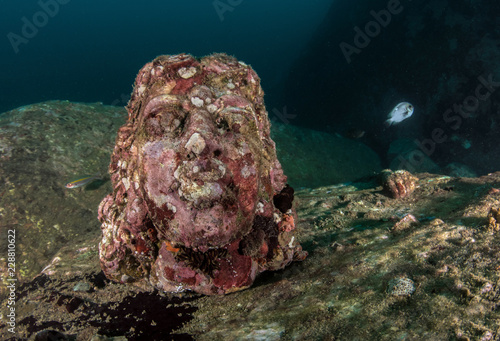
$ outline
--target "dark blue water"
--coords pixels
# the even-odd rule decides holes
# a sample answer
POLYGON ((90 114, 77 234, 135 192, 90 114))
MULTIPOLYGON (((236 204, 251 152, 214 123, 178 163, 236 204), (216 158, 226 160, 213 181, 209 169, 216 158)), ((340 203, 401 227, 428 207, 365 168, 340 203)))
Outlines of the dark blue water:
POLYGON ((252 65, 261 78, 269 113, 284 122, 357 139, 377 152, 385 167, 459 175, 482 174, 500 169, 500 90, 500 3, 495 1, 472 0, 232 0, 136 1, 56 0, 24 1, 2 0, 0 13, 1 43, 0 113, 22 105, 53 99, 123 105, 127 102, 137 70, 158 55, 184 52, 199 56, 224 51, 252 65), (414 108, 413 116, 387 128, 383 124, 391 110, 400 102, 410 102, 414 108))
POLYGON ((332 0, 314 0, 310 1, 290 0, 267 1, 263 0, 179 0, 175 1, 157 0, 143 2, 118 0, 104 1, 59 0, 23 1, 3 0, 1 4, 0 22, 1 32, 0 57, 2 61, 2 76, 0 80, 0 112, 23 105, 51 99, 64 99, 87 102, 98 101, 110 104, 124 105, 131 90, 136 73, 146 63, 158 55, 184 52, 199 56, 220 52, 231 54, 253 66, 263 80, 263 85, 270 98, 278 96, 285 75, 322 20, 332 0), (35 30, 24 27, 31 24, 35 30))
POLYGON ((355 137, 376 151, 381 158, 384 166, 392 169, 405 168, 414 172, 429 172, 463 176, 492 172, 500 169, 500 125, 500 3, 496 1, 476 0, 375 0, 371 1, 334 1, 329 12, 301 57, 292 67, 286 87, 285 101, 289 114, 297 115, 292 123, 347 136, 355 137), (400 102, 410 102, 414 108, 413 116, 387 128, 383 124, 391 110, 400 102))

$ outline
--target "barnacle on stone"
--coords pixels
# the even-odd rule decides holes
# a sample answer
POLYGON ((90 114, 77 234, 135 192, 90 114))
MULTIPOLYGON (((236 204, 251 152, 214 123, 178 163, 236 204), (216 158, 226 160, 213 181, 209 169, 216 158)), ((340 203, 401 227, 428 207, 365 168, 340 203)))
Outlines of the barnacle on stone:
POLYGON ((409 278, 402 276, 394 278, 389 282, 387 291, 390 295, 397 296, 408 296, 414 293, 416 289, 415 287, 415 283, 409 278))
POLYGON ((405 170, 397 170, 393 172, 389 169, 381 171, 380 177, 380 181, 382 185, 385 192, 391 197, 396 199, 401 198, 407 197, 412 194, 415 189, 417 184, 418 178, 414 176, 409 172, 405 170))

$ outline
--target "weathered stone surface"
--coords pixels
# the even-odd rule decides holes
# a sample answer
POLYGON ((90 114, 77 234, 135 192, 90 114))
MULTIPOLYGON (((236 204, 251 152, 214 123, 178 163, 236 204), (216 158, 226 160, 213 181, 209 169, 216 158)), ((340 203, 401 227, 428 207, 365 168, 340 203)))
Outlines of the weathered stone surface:
POLYGON ((414 191, 417 185, 418 178, 414 176, 409 172, 405 170, 398 170, 394 171, 387 169, 381 172, 379 176, 379 181, 382 185, 386 194, 391 197, 396 199, 403 198, 410 196, 414 191))
MULTIPOLYGON (((114 131, 124 122, 127 113, 122 108, 105 106, 100 103, 74 103, 66 101, 50 101, 26 106, 0 114, 0 240, 7 241, 7 230, 15 230, 16 238, 16 278, 21 281, 30 280, 44 268, 49 266, 62 248, 70 244, 73 248, 71 253, 76 257, 88 252, 96 254, 99 235, 99 222, 95 219, 98 205, 103 196, 111 190, 109 178, 82 188, 68 190, 63 186, 73 178, 86 174, 105 174, 115 137, 114 131), (76 252, 82 248, 89 248, 84 252, 76 252)), ((3 252, 0 256, 0 274, 7 268, 3 252)), ((72 259, 62 257, 58 264, 66 263, 72 259)), ((1 251, 8 245, 0 241, 1 251)), ((0 293, 6 288, 1 285, 0 293)), ((74 270, 81 271, 84 267, 74 270)))
POLYGON ((198 60, 189 55, 160 56, 144 66, 139 72, 128 108, 129 118, 126 124, 120 128, 109 168, 114 191, 101 202, 98 219, 102 222, 103 237, 100 246, 101 267, 109 278, 123 282, 123 278, 139 286, 152 285, 167 292, 179 292, 190 290, 205 294, 221 294, 236 291, 250 286, 259 272, 281 269, 294 260, 306 258, 293 232, 294 228, 293 189, 288 197, 280 194, 284 191, 290 193, 281 166, 276 156, 275 145, 270 136, 270 126, 263 100, 263 93, 258 76, 249 66, 223 54, 215 54, 198 60), (272 199, 286 197, 285 203, 272 199))
MULTIPOLYGON (((424 336, 435 340, 488 338, 497 331, 499 286, 498 281, 499 235, 488 228, 488 211, 500 205, 499 189, 500 172, 478 178, 455 178, 418 174, 418 183, 412 195, 400 200, 389 199, 374 182, 298 190, 294 194, 298 218, 295 231, 310 255, 302 262, 297 262, 283 271, 264 274, 258 284, 249 289, 222 296, 198 296, 182 293, 182 300, 107 281, 99 271, 97 255, 80 247, 76 238, 69 238, 46 273, 17 287, 16 315, 17 321, 15 336, 8 332, 6 325, 0 325, 0 338, 7 340, 27 339, 50 326, 64 333, 77 334, 79 339, 86 340, 95 335, 120 336, 130 339, 143 338, 214 340, 219 339, 246 339, 254 337, 308 339, 378 339, 420 339, 424 336), (415 283, 410 296, 390 295, 392 285, 399 277, 415 283), (90 292, 72 290, 81 280, 90 283, 90 292), (416 218, 406 229, 394 228, 409 215, 416 218)), ((95 243, 90 232, 82 237, 82 243, 95 243)), ((0 313, 8 315, 4 294, 0 313)), ((32 251, 26 244, 18 248, 21 253, 32 251)), ((74 190, 68 193, 87 195, 93 192, 74 190)))

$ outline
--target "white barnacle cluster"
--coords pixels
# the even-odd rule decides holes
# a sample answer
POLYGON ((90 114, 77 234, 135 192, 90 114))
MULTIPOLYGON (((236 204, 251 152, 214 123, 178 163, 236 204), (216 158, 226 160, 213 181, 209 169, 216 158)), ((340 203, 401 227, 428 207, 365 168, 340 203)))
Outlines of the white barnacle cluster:
POLYGON ((206 108, 208 112, 212 114, 217 110, 217 106, 215 104, 211 103, 212 104, 208 104, 206 108))
POLYGON ((136 92, 139 97, 143 95, 143 94, 147 88, 145 84, 140 84, 137 88, 136 92))
POLYGON ((201 185, 193 181, 185 181, 180 183, 181 185, 178 190, 179 196, 191 202, 198 203, 200 200, 207 199, 215 200, 220 198, 224 192, 218 183, 213 183, 207 182, 201 185))
POLYGON ((123 160, 118 160, 117 165, 117 167, 122 169, 125 170, 127 169, 127 165, 128 165, 127 161, 123 160))
POLYGON ((113 252, 108 251, 114 248, 113 246, 117 240, 128 240, 127 235, 122 232, 122 229, 116 227, 114 222, 108 221, 104 221, 102 225, 102 239, 99 244, 99 248, 101 257, 109 258, 113 252))
POLYGON ((176 213, 177 209, 176 206, 175 206, 172 204, 168 202, 167 203, 167 208, 174 213, 176 213))
POLYGON ((256 175, 256 170, 253 166, 245 165, 241 170, 241 174, 244 179, 248 178, 248 177, 256 175))
MULTIPOLYGON (((195 86, 189 95, 190 99, 190 101, 195 107, 200 108, 204 107, 205 105, 210 106, 212 107, 209 108, 212 108, 213 94, 211 89, 206 86, 195 86)), ((208 107, 205 109, 209 110, 208 107)))
POLYGON ((164 67, 160 65, 151 69, 151 75, 154 76, 160 77, 163 73, 164 69, 164 67))
POLYGON ((202 99, 198 97, 193 97, 191 98, 191 102, 194 106, 198 107, 202 107, 204 104, 204 103, 203 99, 202 99))
POLYGON ((187 68, 185 67, 183 67, 179 69, 177 73, 178 73, 180 77, 184 79, 188 79, 195 75, 197 70, 196 69, 195 67, 191 67, 187 68))
POLYGON ((127 177, 125 177, 121 179, 121 181, 123 184, 126 191, 128 191, 130 187, 130 179, 127 177))
POLYGON ((206 147, 206 143, 202 136, 199 133, 195 132, 197 133, 193 133, 188 141, 185 146, 186 150, 188 150, 192 152, 198 156, 205 148, 206 147))
POLYGON ((397 296, 408 296, 414 293, 416 289, 415 287, 415 283, 410 278, 404 277, 398 277, 391 280, 388 285, 388 290, 387 290, 390 295, 397 296))
POLYGON ((213 159, 215 167, 210 171, 205 171, 198 165, 191 162, 185 161, 174 171, 174 178, 179 181, 179 186, 178 190, 179 196, 191 202, 198 203, 202 200, 217 200, 222 196, 223 192, 222 188, 217 182, 220 178, 224 176, 226 170, 223 164, 218 160, 213 159), (195 180, 191 175, 196 174, 196 179, 202 180, 201 183, 195 180))

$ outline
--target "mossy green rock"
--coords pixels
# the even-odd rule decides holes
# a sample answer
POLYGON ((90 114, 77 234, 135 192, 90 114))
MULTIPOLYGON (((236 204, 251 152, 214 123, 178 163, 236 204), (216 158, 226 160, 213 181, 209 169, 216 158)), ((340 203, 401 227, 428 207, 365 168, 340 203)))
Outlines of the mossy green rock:
POLYGON ((353 181, 377 173, 382 169, 379 158, 374 151, 361 142, 326 133, 277 122, 272 122, 271 137, 275 141, 278 158, 292 187, 305 187, 312 188, 353 181))

